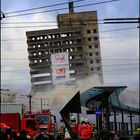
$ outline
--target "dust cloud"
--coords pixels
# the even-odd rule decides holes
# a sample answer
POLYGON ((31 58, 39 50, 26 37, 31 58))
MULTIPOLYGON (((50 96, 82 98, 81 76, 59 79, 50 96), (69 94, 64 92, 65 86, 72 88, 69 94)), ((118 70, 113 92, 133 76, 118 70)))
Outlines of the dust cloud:
POLYGON ((77 80, 75 85, 66 85, 62 84, 56 85, 55 86, 53 89, 46 91, 41 92, 37 92, 33 97, 34 102, 33 107, 32 107, 34 111, 36 111, 41 108, 41 102, 40 100, 36 100, 34 99, 41 98, 43 99, 45 103, 42 103, 42 108, 45 109, 49 108, 53 110, 55 112, 59 112, 65 105, 78 91, 82 92, 92 87, 96 86, 100 86, 100 77, 97 76, 99 75, 93 75, 91 76, 81 80, 77 80), (46 105, 43 105, 44 104, 46 105))

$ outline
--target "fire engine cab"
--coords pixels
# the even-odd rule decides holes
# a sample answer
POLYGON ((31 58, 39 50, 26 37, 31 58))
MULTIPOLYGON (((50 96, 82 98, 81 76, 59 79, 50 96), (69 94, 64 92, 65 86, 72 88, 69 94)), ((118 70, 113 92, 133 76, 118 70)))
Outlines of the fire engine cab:
POLYGON ((44 110, 34 113, 25 114, 25 116, 23 117, 28 118, 34 118, 38 119, 38 123, 40 131, 43 132, 48 132, 50 134, 54 133, 52 132, 56 130, 56 117, 53 115, 52 114, 49 109, 48 110, 44 110))

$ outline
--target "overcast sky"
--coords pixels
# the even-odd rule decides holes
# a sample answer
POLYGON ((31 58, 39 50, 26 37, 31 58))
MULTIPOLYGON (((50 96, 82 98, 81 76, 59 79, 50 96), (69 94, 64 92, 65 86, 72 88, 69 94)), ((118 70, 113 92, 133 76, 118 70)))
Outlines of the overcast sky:
MULTIPOLYGON (((12 22, 42 22, 56 21, 56 16, 60 13, 65 13, 69 10, 57 10, 52 12, 48 12, 30 15, 26 16, 9 17, 18 14, 22 14, 26 12, 11 14, 10 12, 39 7, 65 2, 68 2, 68 0, 59 1, 57 0, 26 0, 22 1, 16 0, 1 0, 1 9, 3 13, 5 13, 6 18, 2 19, 1 40, 1 76, 2 84, 1 88, 7 89, 30 89, 31 86, 30 81, 30 77, 28 61, 28 56, 25 31, 33 30, 57 28, 56 22, 53 23, 39 24, 32 23, 28 24, 9 24, 12 22), (28 28, 17 28, 20 26, 31 26, 28 28), (40 26, 40 25, 45 27, 31 27, 32 26, 40 26), (8 27, 15 27, 13 28, 6 28, 8 27)), ((139 89, 138 84, 139 86, 139 33, 138 24, 100 24, 99 25, 100 45, 101 47, 102 61, 105 85, 125 85, 134 88, 139 89)), ((88 4, 92 4, 91 5, 79 8, 75 8, 75 12, 80 11, 93 11, 97 10, 98 18, 100 20, 108 18, 135 18, 139 17, 139 0, 121 0, 102 4, 92 5, 93 3, 102 2, 108 0, 84 0, 73 4, 76 6, 88 4)), ((56 9, 67 8, 68 6, 67 4, 63 5, 30 11, 29 12, 35 13, 33 12, 47 11, 52 9, 56 9)), ((102 21, 98 22, 102 23, 102 21)))

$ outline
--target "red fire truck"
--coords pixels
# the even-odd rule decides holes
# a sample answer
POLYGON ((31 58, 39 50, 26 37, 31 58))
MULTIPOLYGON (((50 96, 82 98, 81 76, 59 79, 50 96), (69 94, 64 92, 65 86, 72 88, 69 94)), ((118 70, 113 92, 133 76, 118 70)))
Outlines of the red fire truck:
POLYGON ((42 132, 47 132, 49 134, 53 135, 56 131, 56 117, 53 115, 52 114, 50 111, 51 110, 44 110, 34 113, 27 113, 23 116, 26 118, 34 118, 38 119, 39 130, 42 132))
POLYGON ((34 118, 24 118, 20 119, 20 114, 18 113, 1 113, 0 115, 1 121, 0 119, 1 123, 2 123, 8 126, 12 129, 16 131, 17 133, 21 131, 21 130, 25 130, 27 133, 27 135, 31 137, 32 138, 33 138, 40 134, 38 123, 38 119, 34 118))

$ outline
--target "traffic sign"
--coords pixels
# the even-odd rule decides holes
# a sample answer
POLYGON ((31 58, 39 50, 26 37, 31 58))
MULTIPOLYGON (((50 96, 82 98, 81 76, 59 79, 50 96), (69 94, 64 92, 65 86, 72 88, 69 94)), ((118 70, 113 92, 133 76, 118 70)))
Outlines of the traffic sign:
POLYGON ((95 116, 100 116, 102 113, 100 109, 96 109, 95 114, 97 115, 95 116))

